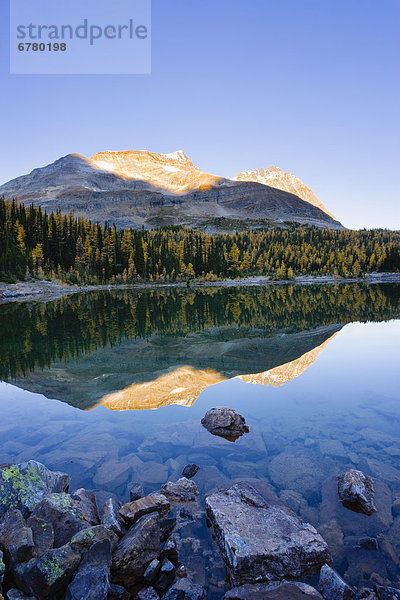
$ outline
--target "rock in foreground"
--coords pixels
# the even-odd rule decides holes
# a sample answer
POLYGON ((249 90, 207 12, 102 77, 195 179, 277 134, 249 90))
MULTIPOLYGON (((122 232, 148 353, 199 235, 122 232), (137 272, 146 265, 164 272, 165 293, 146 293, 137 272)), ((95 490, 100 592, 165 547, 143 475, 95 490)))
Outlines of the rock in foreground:
POLYGON ((327 544, 311 525, 303 523, 289 510, 277 505, 270 506, 260 494, 251 486, 245 483, 237 483, 227 490, 222 490, 206 497, 206 507, 208 516, 213 526, 219 547, 234 585, 299 577, 317 572, 324 563, 331 560, 327 544))
POLYGON ((373 482, 371 478, 360 471, 351 469, 338 477, 338 492, 340 500, 344 506, 352 511, 365 514, 369 516, 376 512, 376 508, 374 502, 374 491, 373 482))
POLYGON ((321 570, 320 574, 319 589, 325 600, 352 600, 355 595, 354 591, 348 586, 336 572, 327 565, 324 565, 321 570))
POLYGON ((306 600, 310 599, 318 600, 322 600, 322 597, 316 589, 304 583, 292 582, 288 582, 284 581, 279 583, 275 582, 270 584, 246 584, 228 591, 222 600, 306 600))
POLYGON ((15 509, 20 510, 26 519, 36 506, 47 494, 64 492, 68 490, 70 479, 68 475, 64 473, 50 471, 43 464, 32 460, 28 462, 12 465, 4 468, 0 470, 0 517, 6 512, 11 509, 15 509))
POLYGON ((185 477, 181 477, 178 481, 174 482, 168 482, 162 486, 161 493, 167 498, 169 502, 173 503, 186 502, 191 502, 195 501, 198 494, 198 490, 195 482, 185 477))
POLYGON ((218 436, 223 437, 231 441, 234 441, 245 433, 249 433, 249 427, 246 425, 244 417, 238 413, 233 409, 222 407, 216 407, 209 410, 200 422, 211 434, 218 436))

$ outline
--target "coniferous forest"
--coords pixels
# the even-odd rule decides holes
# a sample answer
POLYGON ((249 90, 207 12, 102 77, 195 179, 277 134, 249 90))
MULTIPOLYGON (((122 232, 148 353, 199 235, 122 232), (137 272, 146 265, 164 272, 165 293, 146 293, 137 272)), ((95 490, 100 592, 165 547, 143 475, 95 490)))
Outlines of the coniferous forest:
POLYGON ((150 230, 117 230, 114 225, 93 223, 84 218, 56 213, 47 214, 40 208, 0 199, 0 280, 11 282, 29 275, 56 279, 70 283, 94 284, 101 283, 132 283, 138 281, 174 281, 202 278, 209 280, 256 275, 269 275, 277 279, 290 279, 299 274, 347 276, 360 276, 369 272, 400 272, 400 232, 388 230, 345 230, 335 231, 291 224, 235 233, 221 233, 213 235, 184 227, 173 227, 150 230))

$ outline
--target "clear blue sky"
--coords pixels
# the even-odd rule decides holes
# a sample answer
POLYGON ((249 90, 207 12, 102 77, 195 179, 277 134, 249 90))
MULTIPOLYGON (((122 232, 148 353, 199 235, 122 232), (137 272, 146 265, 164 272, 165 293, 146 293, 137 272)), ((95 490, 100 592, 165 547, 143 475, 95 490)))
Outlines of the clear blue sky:
POLYGON ((148 149, 157 153, 183 149, 201 169, 225 176, 233 176, 240 171, 274 164, 299 176, 347 227, 400 227, 399 160, 400 127, 399 38, 400 0, 235 0, 152 0, 152 75, 36 76, 8 75, 8 9, 5 0, 1 3, 1 43, 0 100, 1 115, 0 176, 1 183, 72 152, 90 156, 101 150, 148 149))

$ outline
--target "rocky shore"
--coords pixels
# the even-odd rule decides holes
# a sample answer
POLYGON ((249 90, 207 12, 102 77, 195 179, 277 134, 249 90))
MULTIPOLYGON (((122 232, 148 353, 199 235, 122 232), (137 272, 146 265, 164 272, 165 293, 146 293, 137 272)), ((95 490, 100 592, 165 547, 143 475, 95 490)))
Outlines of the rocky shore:
MULTIPOLYGON (((200 544, 200 534, 207 516, 210 536, 214 536, 216 543, 211 552, 223 558, 229 590, 220 596, 221 600, 292 600, 314 598, 326 600, 399 600, 400 594, 394 573, 391 585, 375 572, 371 585, 356 590, 331 567, 332 556, 336 556, 344 538, 334 521, 326 522, 317 530, 304 519, 305 507, 292 511, 302 498, 289 490, 278 498, 266 481, 242 478, 203 495, 198 489, 204 467, 194 463, 186 464, 175 477, 144 493, 141 481, 133 480, 129 482, 129 501, 122 505, 112 492, 95 492, 82 488, 70 492, 69 474, 50 470, 36 460, 0 466, 0 599, 13 600, 205 600, 208 581, 201 585, 196 579, 196 549, 200 544)), ((348 569, 368 569, 368 560, 385 541, 370 534, 369 523, 383 522, 387 516, 382 504, 382 483, 357 470, 350 469, 323 485, 337 487, 328 497, 346 515, 363 513, 360 532, 354 539, 354 562, 348 569)), ((257 463, 257 447, 243 417, 231 409, 220 408, 209 411, 205 422, 210 440, 221 438, 221 425, 227 435, 240 424, 244 437, 248 437, 257 463)), ((273 480, 283 476, 290 467, 287 460, 271 470, 273 480)), ((307 465, 299 459, 296 469, 297 477, 306 476, 307 465)), ((398 515, 396 499, 391 510, 398 515)), ((315 493, 306 482, 308 494, 315 493)), ((399 563, 395 553, 392 562, 399 563)), ((147 480, 155 480, 148 472, 147 480)))
MULTIPOLYGON (((35 301, 42 302, 52 300, 64 296, 82 292, 112 289, 146 289, 168 287, 186 287, 188 282, 162 283, 150 283, 152 282, 130 284, 96 285, 68 285, 45 280, 29 280, 10 284, 0 282, 0 304, 6 302, 18 302, 35 301)), ((350 278, 327 276, 300 275, 291 280, 274 280, 267 276, 258 276, 214 281, 200 280, 193 280, 189 283, 191 287, 227 287, 293 284, 302 285, 325 285, 347 283, 365 283, 369 284, 392 283, 400 283, 400 273, 371 273, 362 278, 350 278)))

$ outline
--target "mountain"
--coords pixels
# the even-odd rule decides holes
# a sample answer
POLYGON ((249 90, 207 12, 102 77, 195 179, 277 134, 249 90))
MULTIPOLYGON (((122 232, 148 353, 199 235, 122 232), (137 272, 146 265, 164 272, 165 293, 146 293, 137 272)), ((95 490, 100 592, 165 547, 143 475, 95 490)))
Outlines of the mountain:
POLYGON ((245 220, 255 225, 259 219, 277 223, 288 221, 334 229, 342 228, 341 224, 331 215, 307 187, 294 177, 299 184, 286 190, 280 177, 271 178, 269 183, 264 182, 261 172, 247 172, 234 179, 223 178, 204 172, 197 168, 183 150, 167 154, 158 154, 147 151, 107 152, 99 152, 89 159, 77 154, 67 155, 48 165, 0 186, 0 195, 9 198, 15 197, 22 202, 41 206, 48 211, 60 210, 64 213, 72 211, 78 216, 84 216, 95 221, 108 221, 116 224, 118 228, 129 227, 147 227, 183 224, 211 229, 229 220, 234 222, 245 220))
POLYGON ((284 172, 279 167, 271 166, 266 169, 262 169, 251 170, 239 173, 234 179, 237 181, 242 181, 255 182, 292 193, 307 202, 318 208, 336 220, 335 216, 327 210, 323 203, 319 200, 312 190, 307 186, 297 177, 288 172, 284 172))

